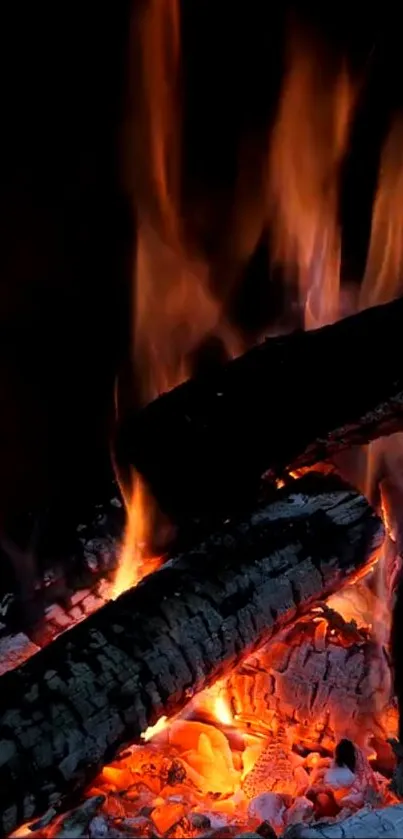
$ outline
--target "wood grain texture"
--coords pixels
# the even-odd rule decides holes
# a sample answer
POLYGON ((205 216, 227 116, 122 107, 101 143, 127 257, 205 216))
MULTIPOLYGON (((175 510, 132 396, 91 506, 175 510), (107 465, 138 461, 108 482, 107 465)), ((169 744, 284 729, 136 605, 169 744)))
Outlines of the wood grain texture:
POLYGON ((124 744, 139 740, 141 734, 161 716, 177 713, 193 694, 212 683, 320 597, 328 595, 368 563, 383 540, 383 526, 365 499, 336 477, 310 474, 280 491, 275 501, 258 507, 250 517, 230 523, 185 554, 174 556, 158 571, 61 636, 18 669, 0 677, 0 834, 6 834, 23 822, 40 814, 62 797, 82 789, 124 744))

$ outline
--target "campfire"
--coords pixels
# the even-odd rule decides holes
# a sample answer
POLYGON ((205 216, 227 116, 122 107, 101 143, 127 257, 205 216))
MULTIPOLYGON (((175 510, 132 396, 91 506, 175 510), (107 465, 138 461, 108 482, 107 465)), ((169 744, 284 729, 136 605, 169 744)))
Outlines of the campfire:
POLYGON ((275 124, 268 139, 262 193, 247 203, 247 224, 237 203, 226 262, 235 275, 253 252, 261 229, 270 225, 275 260, 287 282, 297 284, 305 328, 259 335, 252 346, 235 330, 212 289, 210 263, 186 234, 180 207, 180 112, 178 94, 181 66, 179 3, 154 1, 140 6, 133 25, 135 64, 141 81, 134 131, 137 237, 134 276, 133 365, 142 406, 132 413, 122 412, 117 382, 116 484, 108 508, 98 508, 93 522, 78 525, 87 582, 61 598, 51 577, 42 583, 47 599, 45 618, 27 630, 8 629, 8 598, 2 604, 0 723, 0 834, 15 837, 217 837, 398 837, 403 829, 398 703, 394 694, 390 635, 393 610, 399 595, 402 537, 403 375, 400 352, 403 300, 399 300, 402 255, 401 204, 402 195, 401 122, 393 121, 382 152, 365 273, 359 289, 341 285, 341 236, 338 224, 340 180, 360 88, 344 64, 326 75, 313 45, 293 33, 275 124), (194 368, 200 346, 220 347, 220 360, 194 368), (112 510, 126 513, 125 533, 116 537, 109 526, 112 510))

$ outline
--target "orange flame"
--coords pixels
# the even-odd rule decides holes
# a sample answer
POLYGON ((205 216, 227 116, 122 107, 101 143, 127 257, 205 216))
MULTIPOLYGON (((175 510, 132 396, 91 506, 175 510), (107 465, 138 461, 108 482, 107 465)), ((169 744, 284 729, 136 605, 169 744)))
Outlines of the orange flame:
MULTIPOLYGON (((132 50, 141 84, 133 106, 135 121, 131 152, 134 162, 133 180, 137 226, 137 240, 133 282, 133 336, 132 347, 133 365, 142 404, 146 404, 163 392, 177 386, 190 375, 192 359, 205 338, 210 336, 220 338, 231 356, 239 352, 238 340, 223 318, 222 307, 210 291, 208 266, 186 242, 181 219, 180 188, 181 177, 180 158, 182 130, 180 108, 180 17, 178 0, 151 0, 140 6, 134 17, 132 50)), ((115 587, 120 592, 128 585, 137 584, 150 564, 141 559, 140 543, 146 539, 152 502, 138 477, 133 476, 130 492, 126 491, 127 525, 115 587)))
MULTIPOLYGON (((403 198, 403 121, 400 116, 393 122, 382 151, 377 189, 374 204, 370 242, 365 273, 359 299, 360 308, 386 303, 402 294, 403 242, 403 224, 401 216, 401 209, 403 198)), ((403 434, 399 433, 389 438, 382 438, 369 445, 367 452, 367 490, 368 496, 374 485, 380 482, 382 510, 386 515, 385 522, 392 539, 395 534, 395 528, 401 514, 400 505, 403 494, 403 481, 401 475, 401 469, 403 446, 403 434)), ((390 596, 393 573, 385 558, 379 574, 378 596, 386 602, 390 596)), ((379 634, 384 638, 385 634, 385 623, 379 634)), ((389 627, 387 622, 386 633, 388 634, 389 627)))
POLYGON ((338 319, 339 309, 340 236, 337 224, 339 171, 346 149, 350 119, 355 99, 354 87, 343 66, 338 73, 327 73, 316 46, 294 37, 291 44, 288 72, 286 76, 276 124, 272 136, 269 163, 269 205, 271 209, 275 255, 285 268, 298 274, 301 301, 305 307, 305 320, 307 329, 338 319))
POLYGON ((139 477, 134 477, 132 494, 125 502, 127 514, 127 519, 123 543, 120 554, 119 561, 112 588, 112 597, 116 598, 126 590, 137 585, 143 577, 159 566, 160 558, 145 558, 144 553, 148 531, 147 506, 147 496, 144 484, 139 477))
MULTIPOLYGON (((294 37, 291 42, 288 71, 285 80, 269 155, 269 207, 271 211, 275 256, 287 271, 298 275, 301 302, 304 307, 306 329, 318 327, 342 317, 344 305, 341 298, 340 275, 341 240, 338 225, 338 211, 340 170, 348 141, 350 123, 356 97, 356 88, 343 66, 336 73, 328 67, 316 45, 294 37)), ((403 121, 400 117, 393 123, 382 152, 377 191, 375 198, 367 263, 359 298, 360 309, 386 302, 402 293, 403 227, 401 208, 403 197, 403 121)), ((383 505, 391 518, 392 498, 403 498, 403 481, 399 477, 403 435, 397 435, 393 438, 378 440, 365 449, 365 476, 356 476, 356 481, 372 503, 379 503, 379 481, 383 478, 383 505), (385 497, 389 490, 389 504, 385 497)), ((378 598, 385 603, 391 594, 383 554, 377 572, 378 598)), ((388 627, 384 622, 375 620, 374 631, 380 644, 387 640, 388 627)))
POLYGON ((370 244, 365 274, 361 289, 360 307, 363 308, 387 302, 400 295, 403 290, 402 266, 403 262, 403 222, 401 210, 403 198, 403 120, 400 116, 393 124, 386 141, 381 158, 378 186, 374 204, 370 244))
POLYGON ((180 84, 181 64, 180 41, 180 0, 147 0, 134 5, 133 9, 130 44, 129 97, 127 112, 126 154, 127 176, 135 196, 136 209, 155 226, 163 229, 165 235, 172 240, 177 240, 179 233, 178 199, 180 188, 181 124, 180 119, 180 84))

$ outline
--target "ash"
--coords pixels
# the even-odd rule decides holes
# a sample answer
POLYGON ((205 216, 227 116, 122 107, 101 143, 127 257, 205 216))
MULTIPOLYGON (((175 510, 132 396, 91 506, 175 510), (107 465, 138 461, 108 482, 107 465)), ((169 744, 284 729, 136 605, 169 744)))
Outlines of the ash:
MULTIPOLYGON (((195 697, 181 715, 168 721, 164 719, 144 734, 144 744, 127 749, 97 777, 80 805, 69 812, 51 811, 39 821, 16 832, 15 836, 73 837, 178 837, 283 837, 287 839, 336 839, 341 836, 401 836, 403 807, 389 787, 395 760, 387 739, 396 732, 397 715, 391 696, 387 660, 366 626, 345 618, 333 608, 323 603, 249 658, 226 679, 195 697)), ((75 593, 73 608, 82 611, 94 607, 93 592, 75 593)))

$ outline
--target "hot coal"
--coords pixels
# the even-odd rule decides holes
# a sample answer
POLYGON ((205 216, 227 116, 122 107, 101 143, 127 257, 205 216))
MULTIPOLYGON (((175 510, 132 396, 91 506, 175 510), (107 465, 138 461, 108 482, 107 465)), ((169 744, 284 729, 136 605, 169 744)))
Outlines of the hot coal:
POLYGON ((163 714, 172 715, 184 707, 190 696, 226 673, 268 635, 275 634, 299 612, 309 608, 318 597, 329 594, 373 560, 383 538, 383 527, 364 499, 335 477, 312 474, 279 492, 276 501, 259 506, 251 516, 223 528, 185 554, 176 556, 138 585, 62 635, 19 668, 1 677, 1 733, 6 760, 0 766, 0 796, 3 832, 10 832, 19 822, 31 818, 69 792, 83 786, 125 742, 133 742, 163 714))

